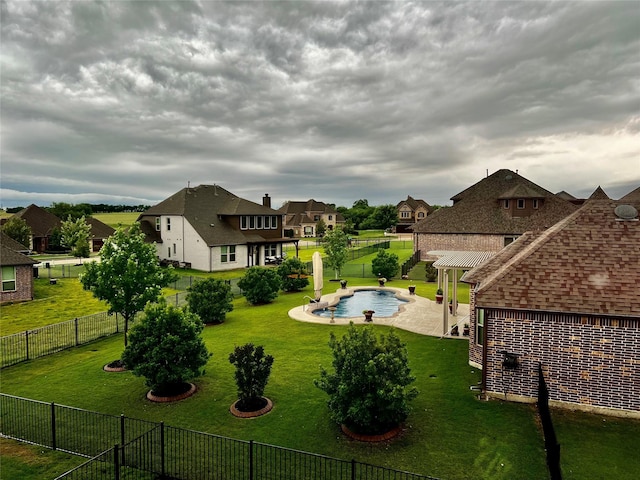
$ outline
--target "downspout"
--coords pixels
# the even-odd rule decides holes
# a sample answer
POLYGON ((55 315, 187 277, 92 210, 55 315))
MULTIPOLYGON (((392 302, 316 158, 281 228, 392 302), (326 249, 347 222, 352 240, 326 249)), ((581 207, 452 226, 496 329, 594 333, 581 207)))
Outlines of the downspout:
MULTIPOLYGON (((488 342, 487 344, 489 323, 488 318, 490 317, 487 315, 485 310, 484 326, 483 331, 483 341, 482 364, 482 371, 481 388, 482 392, 486 394, 487 377, 488 355, 488 342)), ((477 323, 477 317, 476 320, 477 323)))

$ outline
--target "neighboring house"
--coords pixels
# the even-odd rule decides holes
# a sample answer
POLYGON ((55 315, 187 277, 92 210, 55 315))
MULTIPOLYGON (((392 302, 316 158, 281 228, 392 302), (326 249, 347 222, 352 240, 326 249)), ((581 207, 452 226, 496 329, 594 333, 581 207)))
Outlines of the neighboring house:
POLYGON ((104 244, 105 240, 115 233, 115 229, 92 217, 86 217, 85 221, 91 226, 90 235, 90 251, 98 253, 104 244))
POLYGON ((33 299, 33 265, 38 263, 20 252, 27 250, 25 247, 4 233, 0 231, 0 278, 1 282, 0 299, 0 303, 27 301, 33 299))
POLYGON ((577 198, 565 191, 561 191, 561 192, 556 193, 557 196, 572 203, 576 205, 582 205, 585 201, 585 199, 581 199, 577 198))
POLYGON ((265 265, 267 257, 282 257, 282 244, 293 243, 297 246, 298 241, 283 237, 282 214, 271 208, 271 198, 265 194, 262 205, 241 198, 217 185, 200 185, 183 189, 141 214, 138 218, 147 241, 155 243, 161 261, 209 272, 265 265))
POLYGON ((50 239, 55 229, 60 229, 61 225, 61 221, 57 216, 38 206, 32 204, 16 213, 15 216, 25 221, 30 228, 32 233, 29 246, 31 250, 39 253, 43 253, 49 250, 50 239))
MULTIPOLYGON (((31 250, 40 253, 50 250, 50 242, 51 236, 56 229, 61 229, 62 225, 62 219, 42 208, 32 204, 14 215, 24 220, 31 229, 32 233, 30 244, 31 250)), ((113 228, 92 217, 86 217, 85 220, 91 227, 89 240, 90 244, 90 251, 94 252, 98 252, 103 245, 105 240, 115 232, 113 228)))
POLYGON ((510 170, 502 169, 452 197, 453 205, 437 210, 411 228, 414 233, 414 251, 421 251, 422 260, 435 259, 427 252, 440 251, 470 251, 497 252, 527 231, 538 231, 546 229, 574 211, 579 207, 559 197, 510 170))
POLYGON ((631 194, 618 201, 611 200, 599 188, 578 210, 543 232, 527 233, 490 259, 464 275, 461 280, 470 284, 470 320, 469 363, 482 369, 482 389, 489 396, 518 401, 535 402, 537 398, 537 371, 540 364, 549 389, 550 404, 616 415, 640 417, 640 244, 639 197, 631 194))
POLYGON ((410 227, 416 223, 426 218, 434 210, 423 200, 419 199, 415 199, 410 196, 408 196, 406 200, 399 202, 396 207, 398 212, 398 223, 394 228, 394 232, 399 234, 406 233, 412 233, 410 227))
POLYGON ((311 199, 307 201, 288 201, 277 210, 285 216, 285 230, 289 230, 293 231, 293 236, 298 238, 303 237, 316 237, 316 227, 319 221, 323 220, 328 230, 331 230, 338 226, 344 226, 345 220, 343 216, 332 207, 324 203, 311 199))

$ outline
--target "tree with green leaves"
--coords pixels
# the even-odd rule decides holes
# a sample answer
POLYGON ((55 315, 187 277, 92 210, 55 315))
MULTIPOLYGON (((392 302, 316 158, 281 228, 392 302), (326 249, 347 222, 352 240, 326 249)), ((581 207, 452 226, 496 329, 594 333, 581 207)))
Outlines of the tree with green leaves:
POLYGON ((383 249, 379 249, 376 256, 372 260, 372 273, 377 276, 385 278, 389 280, 396 275, 400 268, 398 255, 394 253, 390 253, 383 249))
POLYGON ((335 228, 327 233, 323 239, 323 243, 325 255, 325 262, 328 267, 334 269, 336 279, 339 277, 341 269, 347 261, 348 255, 348 237, 344 231, 340 228, 335 228))
POLYGON ((219 279, 212 278, 208 278, 196 282, 187 289, 187 293, 186 300, 189 306, 189 310, 199 316, 202 321, 206 324, 222 323, 225 319, 226 313, 233 310, 233 301, 234 297, 230 285, 219 279))
POLYGON ((298 257, 291 257, 284 260, 277 270, 280 277, 283 291, 288 292, 300 291, 309 285, 308 274, 306 264, 301 261, 298 257))
POLYGON ((333 352, 333 374, 321 367, 320 378, 315 380, 314 384, 329 395, 328 407, 333 420, 360 434, 382 434, 397 426, 407 418, 410 410, 409 402, 418 395, 417 389, 408 387, 416 379, 411 374, 406 347, 394 332, 376 338, 371 327, 357 328, 351 322, 347 332, 340 341, 331 332, 329 345, 333 352))
POLYGON ((398 211, 395 205, 388 204, 375 207, 371 215, 365 220, 363 228, 374 229, 386 229, 397 225, 398 221, 398 211))
POLYGON ((276 269, 254 266, 246 270, 245 274, 238 283, 238 286, 249 303, 255 305, 271 303, 278 295, 281 285, 280 277, 276 269))
POLYGON ((203 368, 211 357, 200 335, 204 326, 197 315, 171 305, 167 305, 163 299, 160 303, 147 305, 144 314, 139 323, 131 329, 130 340, 122 355, 122 360, 126 368, 132 370, 134 375, 144 377, 153 394, 160 396, 169 396, 182 393, 187 382, 201 375, 203 368))
POLYGON ((325 234, 327 230, 327 226, 325 221, 321 218, 320 218, 316 224, 315 230, 316 236, 317 237, 322 238, 325 234))
POLYGON ((84 203, 74 205, 64 202, 53 202, 50 207, 47 207, 46 210, 55 215, 61 219, 71 217, 72 220, 76 220, 82 217, 90 216, 93 213, 91 205, 84 203))
POLYGON ((258 410, 264 406, 263 394, 270 374, 274 359, 271 355, 265 355, 263 346, 254 346, 251 342, 241 346, 236 346, 234 350, 229 356, 229 362, 236 367, 235 374, 235 379, 238 391, 238 400, 236 407, 241 411, 253 411, 258 410))
POLYGON ((85 290, 90 290, 96 298, 106 301, 109 306, 109 312, 122 315, 124 322, 124 340, 126 348, 129 324, 136 314, 144 309, 147 303, 160 300, 163 288, 177 280, 178 276, 172 267, 164 268, 160 266, 157 259, 155 245, 144 242, 144 235, 136 222, 130 229, 119 228, 105 243, 100 251, 100 262, 85 263, 85 271, 79 278, 85 290))
POLYGON ((24 219, 17 217, 14 215, 9 218, 2 226, 2 231, 11 238, 27 248, 29 248, 32 231, 24 219))
POLYGON ((85 217, 83 216, 73 219, 70 214, 65 222, 64 220, 61 225, 61 242, 63 246, 70 249, 73 256, 83 258, 88 258, 90 255, 89 241, 91 233, 91 227, 86 221, 85 217))

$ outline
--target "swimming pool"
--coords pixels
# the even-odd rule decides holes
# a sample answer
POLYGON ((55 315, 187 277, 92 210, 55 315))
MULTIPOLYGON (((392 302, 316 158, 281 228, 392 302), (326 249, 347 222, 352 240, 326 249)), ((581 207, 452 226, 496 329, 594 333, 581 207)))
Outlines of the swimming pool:
MULTIPOLYGON (((382 290, 357 290, 350 296, 342 297, 339 302, 335 305, 336 309, 333 316, 338 318, 361 317, 364 309, 369 309, 374 311, 374 317, 390 317, 399 311, 399 307, 408 301, 396 297, 395 292, 382 290)), ((331 318, 331 311, 326 309, 312 311, 314 315, 331 318)))

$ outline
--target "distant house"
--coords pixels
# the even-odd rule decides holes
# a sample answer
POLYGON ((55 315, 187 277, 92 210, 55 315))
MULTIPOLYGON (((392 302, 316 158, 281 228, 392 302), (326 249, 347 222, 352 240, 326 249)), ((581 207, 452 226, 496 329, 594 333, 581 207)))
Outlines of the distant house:
POLYGON ((344 225, 345 221, 344 217, 332 207, 324 203, 311 199, 307 201, 288 201, 277 210, 284 215, 285 220, 285 230, 289 230, 293 232, 293 237, 316 237, 316 227, 319 221, 323 220, 328 230, 344 225))
POLYGON ((241 198, 217 185, 200 185, 183 189, 142 213, 138 219, 147 241, 155 243, 158 256, 162 261, 210 272, 268 264, 268 258, 281 257, 283 244, 294 243, 297 247, 297 240, 283 237, 282 213, 271 208, 271 198, 265 194, 262 205, 241 198))
MULTIPOLYGON (((40 207, 33 204, 16 213, 15 216, 24 220, 31 230, 32 234, 30 241, 30 249, 38 253, 43 253, 52 249, 51 238, 54 232, 61 229, 62 225, 62 219, 40 207)), ((115 232, 113 228, 92 217, 86 217, 85 221, 90 225, 90 251, 94 252, 98 252, 101 248, 105 240, 115 232)))
POLYGON ((1 282, 0 299, 0 303, 27 301, 33 299, 33 265, 38 263, 20 252, 24 251, 25 247, 4 233, 0 231, 0 278, 1 282))
POLYGON ((482 368, 482 389, 487 395, 515 401, 535 402, 537 394, 537 371, 540 364, 549 388, 550 404, 615 415, 640 417, 640 244, 639 197, 631 194, 618 201, 610 200, 599 188, 582 207, 543 232, 528 232, 489 260, 464 275, 461 279, 471 285, 469 364, 482 368))
POLYGON ((61 228, 61 221, 57 216, 38 206, 32 204, 16 213, 15 216, 25 221, 30 228, 32 233, 29 246, 31 250, 39 253, 43 253, 49 250, 51 237, 55 230, 61 228))
POLYGON ((90 217, 86 217, 85 221, 91 226, 90 235, 90 251, 98 253, 104 244, 105 240, 115 233, 115 229, 97 219, 90 217))
POLYGON ((395 233, 401 234, 404 233, 412 233, 410 227, 416 223, 426 218, 433 210, 424 200, 411 198, 413 197, 407 195, 407 199, 400 202, 396 206, 398 213, 398 222, 395 227, 395 233))
POLYGON ((414 232, 414 249, 421 252, 422 260, 435 259, 427 252, 442 251, 470 251, 497 252, 527 231, 540 231, 546 229, 577 209, 576 205, 559 197, 510 170, 502 169, 487 177, 451 198, 453 202, 453 206, 438 209, 410 229, 414 232))

